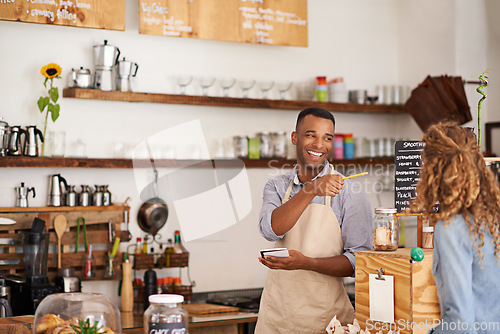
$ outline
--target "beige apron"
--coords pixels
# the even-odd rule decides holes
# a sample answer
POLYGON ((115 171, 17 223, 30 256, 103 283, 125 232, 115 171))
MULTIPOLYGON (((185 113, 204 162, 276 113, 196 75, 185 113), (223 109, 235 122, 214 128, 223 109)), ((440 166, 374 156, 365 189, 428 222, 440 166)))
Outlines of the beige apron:
MULTIPOLYGON (((323 334, 330 320, 336 315, 343 325, 353 322, 354 316, 354 310, 345 290, 341 278, 304 270, 269 270, 262 296, 255 334, 294 333, 314 333, 323 334)), ((291 250, 297 250, 309 257, 316 258, 337 256, 343 254, 343 245, 340 226, 331 206, 331 196, 325 196, 325 204, 310 203, 293 227, 286 234, 283 239, 276 242, 276 247, 286 247, 291 250)), ((292 179, 281 203, 286 203, 289 199, 293 184, 292 179)), ((330 173, 334 173, 333 166, 330 173)))

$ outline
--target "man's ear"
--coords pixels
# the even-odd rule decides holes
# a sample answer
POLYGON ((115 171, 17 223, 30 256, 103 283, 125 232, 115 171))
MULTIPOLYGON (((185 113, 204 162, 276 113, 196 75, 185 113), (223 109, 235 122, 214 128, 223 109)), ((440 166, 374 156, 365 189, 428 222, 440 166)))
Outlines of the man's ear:
POLYGON ((293 131, 291 134, 291 140, 293 145, 296 145, 297 143, 297 135, 296 131, 293 131))

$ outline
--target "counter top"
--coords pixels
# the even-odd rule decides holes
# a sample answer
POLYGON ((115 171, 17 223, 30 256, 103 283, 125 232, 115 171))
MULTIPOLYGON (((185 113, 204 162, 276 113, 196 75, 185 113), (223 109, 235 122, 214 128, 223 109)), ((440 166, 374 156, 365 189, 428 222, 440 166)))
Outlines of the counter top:
MULTIPOLYGON (((206 316, 190 316, 189 323, 189 328, 196 328, 229 325, 248 323, 257 321, 257 313, 238 312, 233 314, 225 314, 206 316)), ((28 315, 26 316, 19 316, 0 319, 0 333, 19 334, 32 334, 32 324, 34 319, 34 315, 28 315)), ((143 313, 122 312, 122 332, 129 334, 143 334, 143 313)))

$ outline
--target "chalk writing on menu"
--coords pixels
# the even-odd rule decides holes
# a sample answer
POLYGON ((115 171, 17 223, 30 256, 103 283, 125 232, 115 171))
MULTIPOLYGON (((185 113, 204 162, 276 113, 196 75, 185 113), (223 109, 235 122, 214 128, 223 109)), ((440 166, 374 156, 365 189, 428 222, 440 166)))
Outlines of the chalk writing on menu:
POLYGON ((404 209, 409 208, 410 203, 416 196, 416 188, 417 184, 420 179, 420 171, 422 164, 421 157, 421 153, 425 144, 419 141, 397 141, 395 145, 395 207, 400 214, 404 209))
POLYGON ((15 21, 30 23, 51 24, 57 25, 120 30, 124 30, 124 0, 29 0, 25 1, 5 0, 0 0, 0 20, 15 21))
POLYGON ((307 0, 288 0, 284 2, 280 0, 223 0, 201 0, 139 0, 139 32, 143 34, 193 38, 282 45, 307 46, 307 0))

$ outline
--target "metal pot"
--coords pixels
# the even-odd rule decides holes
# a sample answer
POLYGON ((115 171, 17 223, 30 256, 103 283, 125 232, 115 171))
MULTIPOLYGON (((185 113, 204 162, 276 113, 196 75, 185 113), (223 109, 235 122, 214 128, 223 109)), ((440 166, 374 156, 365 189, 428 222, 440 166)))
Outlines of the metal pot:
POLYGON ((82 67, 79 68, 81 69, 72 69, 70 86, 74 87, 83 88, 92 88, 93 86, 92 74, 91 74, 90 70, 82 67))
POLYGON ((158 179, 158 172, 154 166, 154 171, 155 177, 153 185, 154 189, 154 195, 155 197, 148 200, 144 203, 141 206, 138 213, 138 220, 139 226, 144 232, 149 233, 155 236, 160 229, 164 226, 168 217, 168 206, 163 200, 158 197, 157 185, 158 179))

